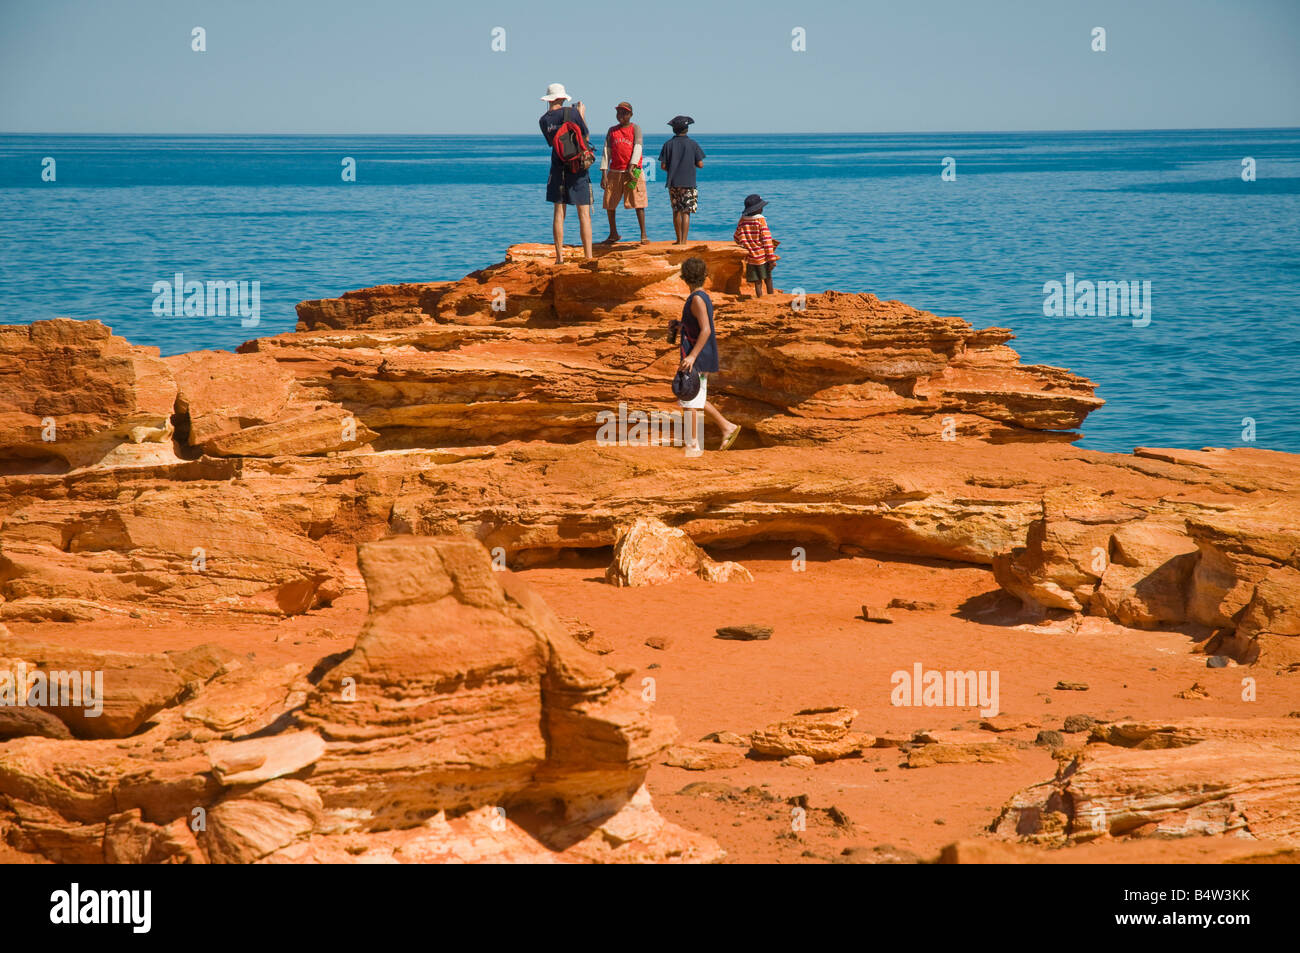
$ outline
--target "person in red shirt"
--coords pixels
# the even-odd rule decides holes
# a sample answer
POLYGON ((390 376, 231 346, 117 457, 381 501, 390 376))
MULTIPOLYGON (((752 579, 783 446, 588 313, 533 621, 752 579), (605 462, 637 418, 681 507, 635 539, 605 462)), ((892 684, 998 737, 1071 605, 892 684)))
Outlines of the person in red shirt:
POLYGON ((642 131, 638 124, 632 122, 633 107, 625 100, 616 107, 617 124, 609 128, 605 136, 601 160, 601 185, 604 192, 603 206, 607 211, 610 231, 608 237, 600 244, 611 244, 620 240, 616 224, 616 212, 621 199, 624 208, 635 209, 640 230, 640 243, 648 243, 645 221, 645 214, 648 198, 642 166, 642 131))
POLYGON ((771 269, 779 258, 775 250, 779 242, 773 239, 765 217, 761 213, 767 203, 756 193, 746 197, 743 213, 733 237, 735 242, 746 250, 746 279, 754 284, 755 296, 762 296, 765 289, 768 294, 774 293, 771 269))

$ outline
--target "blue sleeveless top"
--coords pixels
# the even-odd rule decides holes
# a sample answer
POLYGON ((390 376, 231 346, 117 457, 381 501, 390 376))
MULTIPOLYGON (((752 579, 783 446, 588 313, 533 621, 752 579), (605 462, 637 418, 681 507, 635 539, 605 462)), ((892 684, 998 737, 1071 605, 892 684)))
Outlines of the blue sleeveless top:
POLYGON ((700 290, 694 292, 687 298, 683 308, 681 331, 681 353, 684 358, 693 350, 701 332, 700 324, 692 313, 692 300, 697 294, 703 299, 713 332, 705 343, 698 356, 694 366, 696 371, 702 373, 719 372, 719 360, 717 346, 717 329, 714 319, 713 305, 707 293, 700 290))

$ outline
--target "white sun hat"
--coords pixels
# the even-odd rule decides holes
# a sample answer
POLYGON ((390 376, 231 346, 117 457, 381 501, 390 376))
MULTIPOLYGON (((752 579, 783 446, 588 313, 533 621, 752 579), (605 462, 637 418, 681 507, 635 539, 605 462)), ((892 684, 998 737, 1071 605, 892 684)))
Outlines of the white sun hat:
POLYGON ((546 94, 539 99, 546 101, 565 100, 569 97, 562 83, 553 83, 548 86, 546 94))

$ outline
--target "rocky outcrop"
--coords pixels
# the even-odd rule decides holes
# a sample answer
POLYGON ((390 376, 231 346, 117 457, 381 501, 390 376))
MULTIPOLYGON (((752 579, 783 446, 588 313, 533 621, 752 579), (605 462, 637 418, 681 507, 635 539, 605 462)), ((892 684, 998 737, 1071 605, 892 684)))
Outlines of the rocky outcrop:
POLYGON ((1300 846, 1300 726, 1291 719, 1193 719, 1173 724, 1119 724, 1094 732, 1093 742, 1077 757, 1063 763, 1053 779, 1020 792, 1007 803, 993 827, 1000 837, 1053 846, 1099 838, 1230 836, 1300 846))
POLYGON ((171 438, 176 385, 157 348, 135 346, 114 335, 101 322, 60 319, 19 326, 0 326, 0 473, 27 472, 53 472, 95 464, 116 465, 174 460, 171 438))
POLYGON ((234 655, 216 645, 203 645, 187 650, 148 654, 121 653, 34 643, 8 636, 0 639, 0 706, 20 705, 57 716, 78 738, 123 738, 135 732, 147 719, 192 693, 223 671, 234 655))
MULTIPOLYGON (((141 492, 117 496, 123 486, 114 475, 67 484, 38 483, 27 498, 12 499, 0 525, 0 593, 7 601, 0 605, 0 617, 34 620, 80 620, 139 607, 154 611, 172 609, 291 614, 328 602, 343 590, 342 573, 310 538, 300 522, 271 511, 254 486, 228 480, 205 483, 160 479, 142 473, 141 492)), ((311 500, 297 500, 291 505, 298 511, 313 509, 311 500)))
POLYGON ((393 538, 363 546, 361 563, 370 595, 370 616, 353 649, 305 686, 296 668, 260 670, 224 665, 205 648, 163 657, 119 657, 6 645, 42 658, 41 665, 108 666, 103 718, 70 722, 79 733, 126 742, 59 740, 34 734, 0 744, 0 822, 14 847, 68 862, 234 862, 381 859, 397 862, 453 855, 483 860, 705 861, 721 856, 715 843, 670 824, 656 813, 643 786, 646 771, 676 736, 670 720, 655 716, 621 684, 628 674, 612 672, 571 638, 543 601, 518 579, 495 571, 486 550, 469 538, 393 538), (152 728, 133 734, 149 716, 158 716, 152 728))
POLYGON ((449 282, 386 285, 346 292, 340 298, 305 301, 297 305, 298 332, 332 329, 407 327, 425 322, 436 309, 439 298, 449 282))
POLYGON ((0 399, 14 409, 6 478, 0 477, 0 614, 13 620, 84 620, 114 613, 229 610, 293 614, 328 602, 357 581, 349 553, 358 541, 394 533, 470 532, 513 558, 540 559, 562 548, 612 546, 623 526, 640 517, 663 520, 699 543, 788 537, 986 563, 1022 540, 1036 502, 1019 495, 973 493, 946 480, 917 486, 911 462, 883 474, 855 466, 876 445, 989 438, 1075 425, 1096 402, 1088 382, 1055 369, 1022 367, 1005 344, 1010 332, 985 330, 861 294, 740 299, 742 254, 729 243, 602 247, 595 261, 554 267, 544 246, 513 246, 504 262, 455 282, 382 286, 300 306, 300 332, 249 342, 239 353, 201 352, 160 359, 149 349, 131 347, 94 322, 43 322, 6 331, 11 365, 0 399), (666 387, 675 351, 664 339, 665 322, 681 310, 680 262, 692 254, 707 259, 728 366, 714 397, 747 428, 742 441, 800 452, 758 467, 735 458, 695 463, 705 478, 691 486, 661 476, 678 458, 650 458, 666 448, 596 447, 597 415, 620 406, 673 406, 666 387), (103 476, 40 477, 35 471, 103 464, 103 476), (545 442, 498 457, 490 446, 517 439, 545 442), (437 479, 428 464, 457 464, 455 479, 437 479), (550 492, 562 470, 579 492, 550 492), (49 417, 57 439, 45 442, 34 426, 49 417))
POLYGON ((251 341, 241 349, 269 356, 297 376, 304 395, 341 404, 378 435, 376 446, 386 448, 529 440, 568 442, 595 440, 599 412, 674 407, 668 387, 676 349, 665 340, 667 321, 679 316, 685 289, 677 273, 681 260, 697 254, 709 263, 725 372, 714 381, 710 397, 762 444, 819 444, 880 414, 928 417, 936 434, 948 425, 987 435, 1071 430, 1101 404, 1090 382, 1060 369, 1020 365, 1005 329, 976 330, 959 318, 941 317, 864 294, 779 295, 740 300, 742 253, 735 245, 704 243, 684 248, 665 244, 600 249, 594 262, 553 265, 548 246, 512 246, 505 262, 441 287, 385 286, 300 306, 300 328, 317 330, 251 341))
POLYGON ((195 352, 167 358, 178 384, 176 410, 184 432, 177 435, 191 447, 215 456, 247 456, 310 455, 361 447, 377 436, 336 403, 302 399, 294 377, 266 355, 222 352, 195 352))
MULTIPOLYGON (((1234 504, 1167 499, 1154 506, 1139 505, 1085 486, 1056 487, 1044 494, 1040 516, 1030 525, 1025 545, 1000 554, 993 565, 999 583, 1030 607, 1106 616, 1139 629, 1195 625, 1213 637, 1204 643, 1205 652, 1226 654, 1250 663, 1268 646, 1275 661, 1288 661, 1300 652, 1300 562, 1300 508, 1292 503, 1300 486, 1300 472, 1285 455, 1260 451, 1201 451, 1193 464, 1249 488, 1253 498, 1234 504)), ((1137 451, 1151 459, 1170 458, 1167 451, 1137 451)))
MULTIPOLYGON (((361 564, 370 592, 371 614, 353 652, 323 676, 301 719, 327 740, 326 752, 315 765, 311 783, 321 794, 330 833, 412 828, 441 813, 488 805, 514 811, 550 812, 561 803, 543 838, 556 845, 581 832, 577 841, 640 854, 665 830, 675 842, 689 840, 635 799, 650 763, 676 736, 670 722, 650 715, 614 674, 575 641, 546 605, 519 579, 495 571, 486 551, 471 539, 455 538, 395 538, 363 546, 361 564), (637 816, 636 831, 623 831, 626 810, 637 816)), ((690 854, 713 856, 701 841, 690 854)))

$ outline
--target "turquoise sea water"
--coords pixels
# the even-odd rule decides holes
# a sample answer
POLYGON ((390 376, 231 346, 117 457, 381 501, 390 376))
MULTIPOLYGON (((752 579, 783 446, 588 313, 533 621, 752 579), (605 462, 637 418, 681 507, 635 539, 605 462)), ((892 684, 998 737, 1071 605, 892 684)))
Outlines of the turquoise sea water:
MULTIPOLYGON (((865 291, 985 326, 1010 327, 1024 361, 1067 367, 1096 381, 1108 405, 1087 419, 1083 446, 1116 451, 1138 446, 1240 446, 1247 418, 1252 418, 1256 445, 1300 453, 1300 129, 1279 130, 774 136, 695 136, 707 153, 692 238, 729 240, 746 193, 761 192, 782 255, 777 286, 865 291), (1126 316, 1044 315, 1044 284, 1069 274, 1077 280, 1150 282, 1150 322, 1142 327, 1126 316), (1242 159, 1255 160, 1256 181, 1242 181, 1242 159), (941 178, 944 157, 955 159, 955 180, 941 178)), ((455 278, 493 262, 514 242, 550 240, 550 207, 543 202, 548 156, 539 134, 506 137, 0 136, 0 323, 24 323, 56 316, 101 320, 134 342, 159 346, 167 354, 203 348, 232 348, 251 337, 293 329, 296 302, 381 283, 455 278), (260 324, 244 328, 239 317, 156 316, 153 285, 179 272, 187 279, 260 282, 260 324), (342 158, 356 159, 357 182, 342 181, 342 158), (44 157, 54 158, 55 182, 41 180, 44 157)), ((671 239, 670 212, 662 180, 650 184, 650 237, 671 239)), ((631 212, 619 213, 623 235, 635 235, 631 212)), ((595 208, 595 238, 604 236, 604 213, 595 208)), ((576 215, 569 213, 569 239, 577 241, 576 215)))

